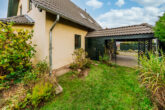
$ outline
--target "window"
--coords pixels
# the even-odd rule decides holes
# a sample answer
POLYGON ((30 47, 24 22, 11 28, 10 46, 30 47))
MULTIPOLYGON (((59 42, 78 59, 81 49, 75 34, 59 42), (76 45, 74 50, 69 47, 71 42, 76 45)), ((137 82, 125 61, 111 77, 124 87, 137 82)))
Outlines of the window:
POLYGON ((32 9, 32 0, 28 0, 28 11, 32 9))
POLYGON ((22 4, 20 7, 20 15, 22 15, 22 4))
POLYGON ((77 49, 81 48, 81 36, 79 35, 75 35, 75 49, 77 49))

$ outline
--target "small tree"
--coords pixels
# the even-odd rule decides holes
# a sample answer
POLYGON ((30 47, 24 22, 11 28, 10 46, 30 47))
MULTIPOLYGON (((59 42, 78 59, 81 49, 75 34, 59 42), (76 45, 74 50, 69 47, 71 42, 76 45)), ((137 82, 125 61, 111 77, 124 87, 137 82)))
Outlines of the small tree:
POLYGON ((165 12, 164 15, 161 17, 160 18, 156 23, 155 28, 154 26, 154 31, 155 37, 158 37, 161 42, 165 42, 165 12))
POLYGON ((22 29, 18 30, 14 30, 12 27, 12 23, 6 24, 0 22, 0 76, 6 75, 11 77, 13 79, 17 78, 25 72, 32 68, 31 58, 34 56, 35 52, 34 46, 31 41, 33 33, 26 30, 26 31, 22 29))

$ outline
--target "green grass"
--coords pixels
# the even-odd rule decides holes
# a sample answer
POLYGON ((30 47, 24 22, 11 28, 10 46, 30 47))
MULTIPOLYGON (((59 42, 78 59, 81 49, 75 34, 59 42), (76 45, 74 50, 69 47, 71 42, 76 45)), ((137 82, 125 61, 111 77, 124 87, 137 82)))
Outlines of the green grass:
POLYGON ((138 76, 134 69, 123 67, 109 67, 105 65, 101 64, 97 65, 99 66, 92 66, 88 77, 81 79, 78 78, 74 79, 71 78, 72 74, 73 73, 69 73, 59 78, 59 84, 63 87, 64 91, 61 95, 57 96, 54 100, 48 103, 43 107, 42 106, 41 110, 148 110, 152 109, 152 105, 150 100, 147 96, 147 95, 146 91, 142 88, 141 89, 137 78, 138 76))

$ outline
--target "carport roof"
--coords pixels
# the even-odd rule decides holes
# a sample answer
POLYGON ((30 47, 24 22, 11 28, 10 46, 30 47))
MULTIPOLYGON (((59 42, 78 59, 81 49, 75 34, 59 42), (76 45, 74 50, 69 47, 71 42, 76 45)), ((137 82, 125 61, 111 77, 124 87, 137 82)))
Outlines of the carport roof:
POLYGON ((115 28, 107 29, 99 30, 91 32, 88 33, 86 37, 109 37, 114 36, 112 37, 117 36, 115 37, 120 36, 135 35, 146 34, 152 34, 154 33, 151 25, 150 25, 146 23, 142 23, 144 24, 137 25, 127 26, 115 28))

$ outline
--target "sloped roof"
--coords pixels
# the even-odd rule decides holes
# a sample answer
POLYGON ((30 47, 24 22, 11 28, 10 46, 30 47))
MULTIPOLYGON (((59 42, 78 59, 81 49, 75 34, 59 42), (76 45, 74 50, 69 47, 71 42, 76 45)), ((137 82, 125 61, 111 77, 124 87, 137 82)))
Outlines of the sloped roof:
POLYGON ((107 29, 100 30, 91 32, 88 33, 86 37, 105 37, 118 36, 131 35, 146 34, 153 34, 153 31, 152 26, 146 23, 142 23, 144 24, 137 25, 127 26, 115 28, 107 29))
POLYGON ((70 0, 32 0, 33 3, 38 7, 47 11, 48 12, 52 13, 53 14, 58 14, 62 17, 67 19, 71 21, 84 26, 94 30, 98 30, 102 29, 100 25, 86 12, 77 6, 70 0))
POLYGON ((21 16, 16 16, 5 18, 1 18, 0 21, 4 22, 5 23, 10 22, 14 22, 15 24, 26 25, 33 25, 34 23, 34 21, 27 15, 19 15, 21 16))

